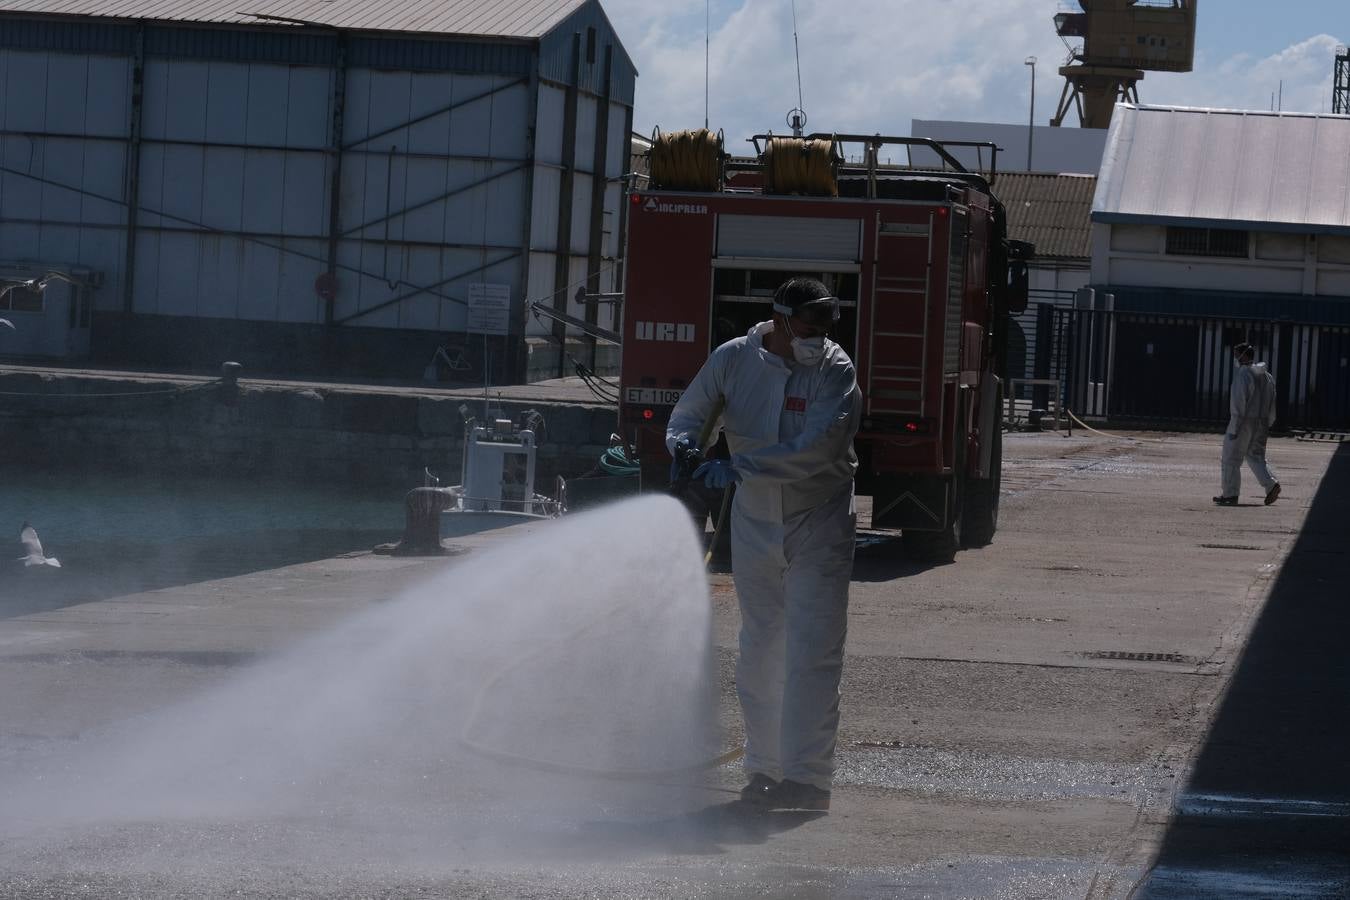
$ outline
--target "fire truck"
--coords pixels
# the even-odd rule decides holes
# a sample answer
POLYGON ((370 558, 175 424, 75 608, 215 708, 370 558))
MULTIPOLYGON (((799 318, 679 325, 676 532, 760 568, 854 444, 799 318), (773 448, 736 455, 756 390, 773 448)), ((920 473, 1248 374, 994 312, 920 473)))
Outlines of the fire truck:
POLYGON ((855 447, 859 460, 857 492, 872 497, 871 527, 898 530, 907 556, 949 560, 959 548, 990 543, 997 525, 1001 461, 1001 380, 1008 315, 1026 309, 1029 244, 1008 240, 1005 210, 994 193, 997 148, 993 144, 861 135, 814 135, 791 138, 756 136, 757 157, 734 160, 722 154, 714 177, 683 179, 654 172, 650 186, 630 192, 619 424, 639 454, 644 489, 666 486, 670 467, 663 436, 671 410, 712 349, 772 317, 771 294, 788 277, 818 277, 841 299, 841 317, 831 335, 855 363, 865 406, 855 447), (962 147, 989 160, 970 172, 957 158, 962 147), (934 162, 914 166, 910 150, 934 162), (905 165, 888 164, 887 155, 908 158, 905 165))

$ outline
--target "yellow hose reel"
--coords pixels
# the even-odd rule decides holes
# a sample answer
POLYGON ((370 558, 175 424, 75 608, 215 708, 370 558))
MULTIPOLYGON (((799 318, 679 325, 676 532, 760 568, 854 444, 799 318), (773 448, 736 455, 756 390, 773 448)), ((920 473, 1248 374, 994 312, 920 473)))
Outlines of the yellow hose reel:
POLYGON ((760 157, 764 175, 764 192, 770 194, 838 197, 838 170, 841 159, 835 140, 770 136, 760 157))
POLYGON ((723 134, 704 129, 662 133, 658 127, 654 133, 649 156, 651 184, 654 189, 701 192, 721 192, 726 154, 723 148, 723 134))

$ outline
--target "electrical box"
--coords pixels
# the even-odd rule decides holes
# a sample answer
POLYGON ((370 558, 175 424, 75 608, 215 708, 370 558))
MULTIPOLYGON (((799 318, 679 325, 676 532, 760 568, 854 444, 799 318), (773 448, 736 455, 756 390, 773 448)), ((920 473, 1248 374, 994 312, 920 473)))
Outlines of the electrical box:
POLYGON ((472 427, 467 436, 463 459, 462 484, 463 488, 462 509, 468 511, 490 511, 529 512, 533 511, 536 454, 535 435, 531 430, 512 431, 510 422, 506 421, 503 428, 472 427))

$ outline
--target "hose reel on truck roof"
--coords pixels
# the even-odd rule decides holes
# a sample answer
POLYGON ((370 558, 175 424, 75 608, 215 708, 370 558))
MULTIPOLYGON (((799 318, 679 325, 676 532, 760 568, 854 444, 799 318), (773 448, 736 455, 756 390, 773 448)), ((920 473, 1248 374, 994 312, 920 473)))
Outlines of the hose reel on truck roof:
POLYGON ((703 192, 721 192, 724 180, 724 171, 727 155, 724 150, 724 140, 722 131, 714 133, 706 128, 665 133, 658 128, 654 131, 651 148, 647 151, 652 189, 703 192))
POLYGON ((835 197, 839 196, 838 175, 842 157, 834 139, 790 137, 776 137, 769 135, 760 157, 763 173, 765 194, 798 195, 818 197, 835 197))

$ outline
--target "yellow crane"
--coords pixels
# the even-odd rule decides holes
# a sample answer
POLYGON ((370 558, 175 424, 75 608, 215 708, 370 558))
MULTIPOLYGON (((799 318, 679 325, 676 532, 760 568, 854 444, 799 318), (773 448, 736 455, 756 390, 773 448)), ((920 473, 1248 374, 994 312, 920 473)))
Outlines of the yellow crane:
POLYGON ((1138 102, 1137 83, 1143 79, 1146 71, 1189 72, 1193 67, 1197 0, 1077 0, 1081 12, 1059 12, 1054 18, 1056 31, 1064 40, 1081 39, 1082 47, 1073 50, 1070 62, 1059 69, 1066 82, 1052 126, 1061 126, 1072 111, 1076 111, 1082 128, 1108 128, 1117 101, 1138 102))

